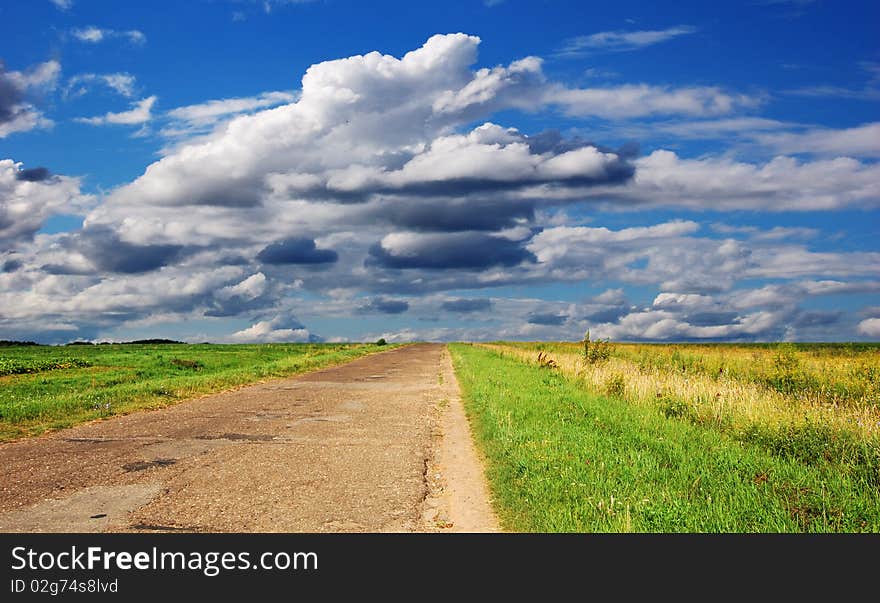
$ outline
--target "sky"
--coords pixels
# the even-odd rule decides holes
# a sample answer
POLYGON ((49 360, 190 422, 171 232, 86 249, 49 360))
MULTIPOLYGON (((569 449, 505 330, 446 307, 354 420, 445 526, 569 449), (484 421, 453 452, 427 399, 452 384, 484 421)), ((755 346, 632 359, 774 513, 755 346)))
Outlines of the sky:
POLYGON ((746 0, 734 2, 455 0, 424 3, 339 0, 209 0, 136 2, 35 0, 0 3, 0 338, 54 343, 167 338, 191 342, 387 341, 578 340, 586 333, 615 341, 878 341, 880 331, 880 3, 839 0, 746 0))

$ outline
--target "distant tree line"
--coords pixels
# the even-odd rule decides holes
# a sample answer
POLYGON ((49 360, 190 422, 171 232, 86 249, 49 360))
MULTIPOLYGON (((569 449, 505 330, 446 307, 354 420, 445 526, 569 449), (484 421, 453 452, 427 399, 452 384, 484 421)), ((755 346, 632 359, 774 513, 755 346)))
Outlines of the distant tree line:
MULTIPOLYGON (((69 342, 63 345, 70 346, 93 345, 109 345, 142 344, 185 344, 185 342, 168 339, 157 338, 155 339, 146 339, 129 341, 113 342, 103 342, 96 344, 89 341, 75 341, 69 342)), ((0 347, 36 346, 46 345, 31 341, 7 340, 0 340, 0 347)))
POLYGON ((185 342, 175 340, 158 338, 152 339, 145 339, 129 341, 111 342, 101 342, 97 344, 87 341, 75 341, 64 344, 69 346, 76 345, 115 345, 138 344, 142 345, 145 344, 185 344, 185 342))

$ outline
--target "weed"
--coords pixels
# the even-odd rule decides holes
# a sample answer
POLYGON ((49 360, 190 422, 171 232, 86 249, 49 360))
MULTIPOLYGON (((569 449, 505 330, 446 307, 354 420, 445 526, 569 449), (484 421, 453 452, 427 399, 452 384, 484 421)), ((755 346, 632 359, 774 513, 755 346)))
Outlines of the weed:
POLYGON ((590 365, 600 363, 607 362, 611 355, 613 350, 613 344, 608 340, 598 340, 592 341, 590 337, 590 331, 587 330, 582 342, 583 348, 583 357, 586 363, 590 365))
POLYGON ((604 392, 609 396, 615 398, 623 398, 626 394, 626 380, 623 374, 616 372, 614 372, 605 379, 604 386, 604 392))
POLYGON ((205 367, 202 362, 194 360, 178 359, 172 359, 170 363, 174 366, 184 368, 195 370, 199 370, 205 367))
POLYGON ((682 418, 691 420, 696 416, 692 405, 680 399, 665 395, 660 398, 658 406, 663 415, 667 418, 682 418))
POLYGON ((537 357, 537 361, 539 365, 545 368, 553 369, 558 368, 558 364, 551 358, 544 351, 539 352, 537 357))

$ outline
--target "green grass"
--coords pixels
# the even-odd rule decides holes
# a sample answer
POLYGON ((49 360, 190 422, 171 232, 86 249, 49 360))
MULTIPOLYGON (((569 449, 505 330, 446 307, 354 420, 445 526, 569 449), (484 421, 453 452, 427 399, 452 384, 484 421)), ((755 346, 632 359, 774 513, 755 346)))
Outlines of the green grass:
MULTIPOLYGON (((686 418, 592 393, 557 371, 526 364, 483 348, 454 343, 450 347, 465 404, 477 441, 487 459, 487 475, 503 527, 514 531, 569 532, 880 532, 880 493, 874 479, 857 464, 850 466, 847 458, 801 458, 798 439, 787 447, 768 446, 772 434, 756 433, 749 440, 693 423, 686 418)), ((821 428, 812 437, 824 437, 821 428)))
POLYGON ((250 345, 115 344, 109 345, 0 347, 0 367, 7 370, 0 378, 0 441, 38 434, 47 430, 67 427, 82 422, 147 408, 160 408, 187 398, 218 391, 265 379, 292 375, 346 361, 371 352, 389 349, 396 346, 378 347, 372 344, 268 344, 250 345))

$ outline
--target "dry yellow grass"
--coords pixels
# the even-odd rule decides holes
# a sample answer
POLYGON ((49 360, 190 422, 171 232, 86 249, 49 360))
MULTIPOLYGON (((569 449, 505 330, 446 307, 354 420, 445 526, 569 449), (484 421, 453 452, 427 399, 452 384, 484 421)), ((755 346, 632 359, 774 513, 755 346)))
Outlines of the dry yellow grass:
MULTIPOLYGON (((842 404, 814 393, 787 395, 748 380, 725 375, 687 374, 657 366, 642 366, 616 352, 607 362, 588 364, 578 352, 551 351, 538 360, 538 345, 529 350, 520 345, 480 344, 485 348, 534 364, 546 364, 547 359, 553 360, 561 372, 584 383, 591 390, 606 393, 612 387, 616 396, 634 404, 657 406, 674 401, 687 404, 692 415, 704 423, 739 428, 758 423, 767 425, 798 424, 808 421, 847 431, 868 438, 880 438, 880 412, 876 404, 842 404)), ((845 359, 831 364, 827 359, 808 359, 808 370, 823 371, 832 375, 845 375, 854 369, 845 359)), ((725 349, 726 363, 767 362, 767 355, 745 349, 741 351, 725 349)))

